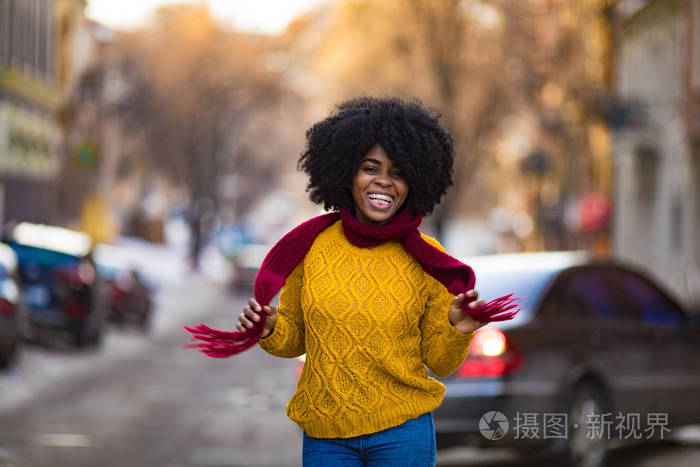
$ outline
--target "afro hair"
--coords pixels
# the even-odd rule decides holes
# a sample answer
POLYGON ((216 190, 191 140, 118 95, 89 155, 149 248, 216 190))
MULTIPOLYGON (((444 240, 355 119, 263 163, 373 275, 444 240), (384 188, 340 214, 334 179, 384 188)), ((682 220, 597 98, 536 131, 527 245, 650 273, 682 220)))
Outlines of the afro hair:
POLYGON ((346 101, 338 105, 333 113, 325 119, 314 124, 306 133, 307 145, 298 162, 298 167, 310 177, 307 189, 312 201, 331 211, 339 210, 341 206, 354 207, 350 187, 364 155, 377 143, 382 147, 392 161, 400 170, 409 187, 409 194, 402 208, 424 215, 430 214, 452 183, 454 151, 451 135, 438 123, 439 115, 427 111, 418 100, 408 101, 393 97, 361 97, 346 101))

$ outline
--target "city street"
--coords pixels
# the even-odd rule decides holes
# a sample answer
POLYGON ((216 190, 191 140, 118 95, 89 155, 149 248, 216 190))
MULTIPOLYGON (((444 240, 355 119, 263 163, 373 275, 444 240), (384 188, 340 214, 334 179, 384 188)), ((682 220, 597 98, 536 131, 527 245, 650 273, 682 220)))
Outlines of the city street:
POLYGON ((283 407, 295 386, 295 362, 272 358, 256 347, 240 359, 212 360, 194 351, 180 348, 189 338, 180 325, 198 323, 200 319, 215 326, 228 327, 234 309, 240 309, 244 299, 230 297, 218 287, 196 277, 188 285, 188 292, 160 298, 152 336, 145 336, 136 331, 112 330, 98 353, 45 349, 26 345, 20 368, 10 375, 0 377, 0 394, 9 393, 17 402, 11 408, 3 396, 0 408, 0 466, 191 466, 238 465, 293 466, 299 464, 299 433, 294 424, 286 418, 283 407))
MULTIPOLYGON (((100 350, 96 352, 26 346, 19 367, 0 377, 0 466, 43 467, 145 466, 300 466, 300 431, 284 414, 284 404, 294 389, 296 362, 270 357, 258 348, 252 349, 242 358, 215 360, 181 348, 187 337, 180 325, 202 322, 228 329, 233 315, 248 297, 230 295, 221 287, 199 276, 188 279, 188 288, 162 289, 156 298, 158 309, 150 336, 128 329, 111 329, 100 350)), ((693 466, 700 464, 700 447, 657 444, 620 450, 613 454, 611 467, 693 466)), ((440 452, 439 466, 515 466, 524 465, 507 452, 487 452, 464 448, 440 452)))
MULTIPOLYGON (((287 290, 291 302, 303 304, 304 331, 300 345, 289 316, 278 321, 269 345, 286 356, 288 344, 311 355, 290 413, 319 437, 374 432, 406 405, 434 409, 439 467, 700 467, 700 189, 700 0, 259 0, 254 2, 207 0, 0 0, 0 467, 241 467, 302 465, 303 430, 287 417, 286 406, 296 389, 301 360, 275 358, 257 346, 233 358, 212 359, 191 348, 189 324, 234 331, 259 273, 258 301, 274 306, 283 280, 304 284, 287 290), (446 398, 437 401, 430 374, 444 376, 446 398)), ((217 341, 218 333, 199 327, 198 343, 217 341)))

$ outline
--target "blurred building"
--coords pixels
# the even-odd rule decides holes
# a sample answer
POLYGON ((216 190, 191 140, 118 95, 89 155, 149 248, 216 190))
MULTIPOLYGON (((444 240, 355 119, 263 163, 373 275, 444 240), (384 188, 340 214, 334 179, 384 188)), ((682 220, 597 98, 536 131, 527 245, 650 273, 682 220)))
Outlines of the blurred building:
POLYGON ((74 42, 76 29, 84 17, 85 0, 0 0, 0 221, 23 221, 48 222, 52 220, 52 187, 60 166, 61 148, 61 127, 58 114, 68 87, 75 75, 74 42))
POLYGON ((148 159, 144 141, 144 130, 134 123, 134 112, 148 105, 143 96, 144 90, 141 72, 130 46, 128 34, 114 30, 86 18, 79 25, 74 43, 74 56, 81 61, 75 68, 74 81, 69 87, 62 109, 63 143, 66 159, 60 170, 55 188, 57 195, 56 210, 62 219, 66 219, 77 228, 88 233, 97 242, 111 242, 120 234, 134 235, 156 242, 164 241, 164 220, 178 195, 164 179, 148 171, 148 159))
POLYGON ((682 300, 696 307, 700 303, 700 0, 663 0, 623 1, 618 2, 615 10, 617 43, 616 76, 617 103, 613 118, 615 163, 614 254, 649 270, 682 300))

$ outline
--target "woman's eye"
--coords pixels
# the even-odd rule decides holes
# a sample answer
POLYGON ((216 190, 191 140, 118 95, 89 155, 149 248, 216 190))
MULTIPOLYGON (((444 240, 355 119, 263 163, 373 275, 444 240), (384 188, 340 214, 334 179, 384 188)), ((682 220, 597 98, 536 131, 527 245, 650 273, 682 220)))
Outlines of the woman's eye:
POLYGON ((365 167, 364 170, 368 173, 376 173, 377 171, 377 169, 373 167, 369 166, 367 167, 365 167))
POLYGON ((394 172, 393 174, 392 172, 392 176, 396 178, 403 178, 402 174, 398 172, 394 172))

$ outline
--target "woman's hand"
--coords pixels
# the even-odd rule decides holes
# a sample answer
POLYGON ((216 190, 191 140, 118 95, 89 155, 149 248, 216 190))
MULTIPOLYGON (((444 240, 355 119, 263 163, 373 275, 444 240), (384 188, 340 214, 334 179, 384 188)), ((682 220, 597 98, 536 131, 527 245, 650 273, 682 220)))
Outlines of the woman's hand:
POLYGON ((467 306, 474 308, 485 304, 484 300, 477 300, 478 296, 478 292, 473 289, 463 293, 458 294, 450 307, 448 316, 451 324, 459 331, 463 333, 468 333, 476 330, 487 324, 475 320, 463 312, 462 307, 464 302, 468 299, 475 299, 467 306))
POLYGON ((236 325, 236 329, 241 332, 247 329, 252 329, 254 326, 254 322, 259 322, 261 318, 259 313, 264 312, 266 315, 266 322, 262 333, 261 338, 268 336, 272 331, 275 325, 277 317, 277 309, 269 306, 261 306, 255 299, 251 298, 249 301, 249 305, 243 309, 243 313, 240 314, 238 318, 238 324, 236 325))

